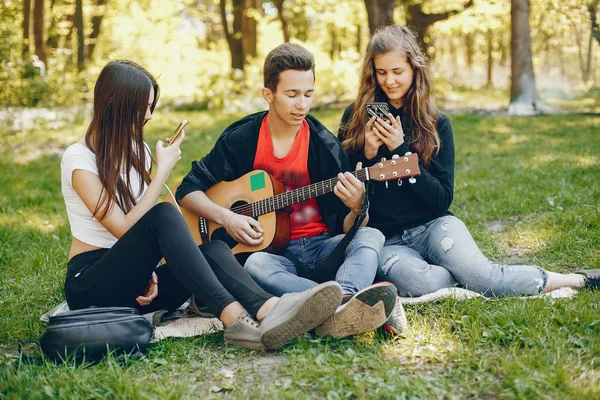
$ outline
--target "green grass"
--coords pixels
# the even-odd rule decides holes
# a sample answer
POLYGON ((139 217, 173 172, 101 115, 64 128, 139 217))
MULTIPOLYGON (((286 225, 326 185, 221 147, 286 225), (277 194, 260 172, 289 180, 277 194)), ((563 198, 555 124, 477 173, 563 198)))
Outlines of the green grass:
MULTIPOLYGON (((28 349, 29 358, 14 359, 18 342, 38 338, 44 328, 38 316, 64 299, 63 286, 69 240, 69 229, 60 192, 60 152, 85 131, 84 122, 56 129, 45 127, 26 133, 3 133, 0 142, 0 294, 0 398, 335 398, 448 398, 589 399, 600 398, 600 293, 582 289, 573 300, 524 300, 518 299, 453 301, 406 307, 411 330, 404 340, 373 333, 347 340, 301 338, 272 353, 253 352, 223 344, 222 333, 193 339, 167 340, 152 345, 144 359, 120 362, 111 357, 95 366, 56 365, 41 358, 35 347, 28 349)), ((572 115, 517 118, 494 116, 452 115, 457 158, 455 202, 450 209, 465 222, 486 255, 499 261, 536 263, 551 271, 572 271, 579 268, 600 268, 600 185, 600 159, 599 116, 572 115)), ((167 136, 183 116, 190 121, 181 161, 170 178, 170 185, 179 181, 189 169, 190 162, 208 151, 224 127, 241 115, 223 115, 212 112, 159 112, 147 128, 147 141, 152 145, 158 137, 167 136)), ((342 110, 334 109, 316 114, 335 131, 342 110)))

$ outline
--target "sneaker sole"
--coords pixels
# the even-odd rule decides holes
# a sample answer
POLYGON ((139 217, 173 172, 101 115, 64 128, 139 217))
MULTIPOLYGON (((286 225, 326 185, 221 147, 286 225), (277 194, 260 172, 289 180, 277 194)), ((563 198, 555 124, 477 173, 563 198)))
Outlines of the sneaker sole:
POLYGON ((304 303, 299 303, 296 308, 286 315, 287 320, 262 333, 261 339, 266 348, 271 349, 277 348, 300 335, 318 326, 331 317, 341 302, 342 298, 342 292, 340 286, 334 282, 322 284, 319 290, 309 297, 305 299, 304 303))
POLYGON ((244 348, 254 350, 266 350, 266 348, 263 343, 258 343, 250 341, 234 340, 227 340, 228 343, 244 348))
POLYGON ((365 292, 359 293, 349 301, 342 310, 316 329, 316 335, 321 336, 331 336, 338 339, 359 334, 377 329, 387 321, 392 312, 395 305, 397 291, 393 285, 382 284, 369 287, 365 292))

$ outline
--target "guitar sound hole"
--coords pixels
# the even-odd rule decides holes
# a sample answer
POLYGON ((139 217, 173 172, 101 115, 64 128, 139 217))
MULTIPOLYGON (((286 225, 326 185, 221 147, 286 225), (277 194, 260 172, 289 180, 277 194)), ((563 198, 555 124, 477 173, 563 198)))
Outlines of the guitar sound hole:
POLYGON ((239 243, 233 238, 233 237, 228 234, 227 233, 225 229, 221 227, 217 229, 213 232, 211 236, 211 240, 220 240, 224 242, 232 249, 239 243))

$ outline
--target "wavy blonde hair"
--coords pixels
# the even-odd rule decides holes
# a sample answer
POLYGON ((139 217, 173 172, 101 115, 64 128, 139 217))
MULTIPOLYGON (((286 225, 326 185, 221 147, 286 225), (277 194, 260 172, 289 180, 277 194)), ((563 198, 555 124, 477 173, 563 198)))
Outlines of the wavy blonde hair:
POLYGON ((353 114, 349 121, 341 128, 346 132, 345 139, 342 144, 347 153, 356 152, 364 146, 364 132, 367 119, 365 104, 376 101, 388 101, 387 97, 377 82, 374 60, 377 56, 392 51, 397 51, 406 56, 408 63, 412 66, 414 75, 412 85, 405 95, 403 105, 405 117, 410 124, 411 134, 411 140, 409 144, 414 151, 419 154, 423 163, 428 165, 433 155, 438 153, 440 146, 440 139, 436 127, 438 116, 438 111, 431 98, 431 94, 433 77, 425 55, 417 43, 415 34, 407 27, 391 25, 381 28, 375 33, 368 44, 360 69, 360 84, 357 98, 353 104, 353 114))

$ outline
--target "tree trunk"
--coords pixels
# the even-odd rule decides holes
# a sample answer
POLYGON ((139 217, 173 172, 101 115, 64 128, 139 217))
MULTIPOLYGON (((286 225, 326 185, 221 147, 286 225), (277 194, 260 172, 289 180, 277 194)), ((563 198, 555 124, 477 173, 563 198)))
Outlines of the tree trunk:
POLYGON ((57 26, 65 19, 64 15, 59 18, 56 17, 53 12, 56 1, 55 0, 51 0, 49 10, 49 26, 47 32, 46 47, 51 49, 55 49, 59 47, 60 34, 59 34, 57 26))
POLYGON ((332 23, 330 24, 329 25, 330 45, 330 58, 332 61, 335 60, 337 45, 337 34, 335 25, 332 23))
POLYGON ((592 42, 593 36, 593 31, 591 31, 590 34, 588 42, 588 50, 586 68, 586 77, 585 81, 586 83, 590 80, 591 76, 591 70, 592 72, 591 64, 593 49, 593 40, 592 42))
POLYGON ((378 28, 393 24, 393 11, 395 7, 395 0, 364 0, 366 8, 370 33, 373 35, 378 28))
POLYGON ((84 70, 85 60, 85 56, 84 52, 85 46, 84 30, 83 11, 83 0, 75 0, 75 6, 74 25, 77 32, 77 61, 78 71, 80 72, 84 70))
POLYGON ((530 35, 529 19, 530 11, 529 0, 511 0, 511 93, 510 98, 509 115, 532 115, 537 113, 539 109, 539 96, 536 86, 532 60, 531 40, 530 35))
POLYGON ((340 36, 338 39, 337 48, 338 54, 340 58, 344 48, 344 43, 346 43, 346 27, 342 28, 340 36))
POLYGON ((25 60, 29 59, 30 33, 31 6, 31 0, 23 0, 23 11, 22 32, 23 36, 22 55, 22 59, 25 60))
POLYGON ((282 30, 284 38, 284 43, 289 43, 291 37, 290 32, 288 19, 284 12, 284 6, 283 8, 284 2, 286 0, 273 0, 273 4, 274 4, 278 11, 278 16, 282 25, 282 30))
POLYGON ((90 33, 87 51, 87 61, 92 60, 96 44, 101 31, 101 27, 102 21, 106 11, 105 7, 107 3, 107 0, 95 0, 95 10, 94 14, 91 19, 92 28, 92 32, 90 33))
POLYGON ((499 40, 500 52, 500 63, 503 67, 507 65, 508 57, 508 47, 504 38, 505 37, 501 37, 499 40))
POLYGON ((474 34, 472 33, 468 33, 464 36, 465 40, 465 50, 466 64, 469 69, 471 69, 473 65, 473 38, 474 34))
POLYGON ((223 28, 230 51, 231 57, 231 65, 232 69, 244 70, 244 63, 245 59, 243 51, 242 34, 241 27, 242 29, 242 20, 244 13, 244 0, 233 0, 233 19, 232 30, 229 29, 229 25, 227 21, 226 6, 226 0, 220 0, 220 9, 223 28))
POLYGON ((257 56, 257 22, 254 15, 259 12, 260 6, 260 0, 245 0, 244 13, 242 24, 242 30, 243 34, 242 39, 243 43, 244 55, 252 58, 257 56))
POLYGON ((361 24, 357 24, 356 26, 357 34, 356 49, 357 53, 361 54, 362 52, 362 26, 361 24))
POLYGON ((599 3, 600 5, 600 0, 593 0, 589 3, 588 8, 588 10, 590 14, 591 20, 592 29, 592 33, 594 37, 598 42, 600 45, 600 28, 598 24, 597 18, 597 14, 599 3))
POLYGON ((45 19, 44 0, 34 0, 34 8, 33 12, 34 16, 34 24, 33 29, 35 48, 35 53, 42 62, 47 65, 46 41, 44 37, 45 33, 45 19))
POLYGON ((425 51, 427 51, 430 44, 430 39, 428 35, 429 28, 435 23, 442 20, 445 20, 465 10, 473 5, 473 0, 469 0, 461 9, 456 9, 438 14, 433 14, 425 13, 422 8, 423 6, 422 2, 416 3, 410 0, 400 0, 400 3, 405 7, 406 13, 407 25, 410 26, 417 35, 417 39, 421 47, 425 51))
POLYGON ((493 87, 493 32, 488 28, 487 35, 487 48, 488 52, 487 63, 487 81, 486 86, 490 88, 493 87))

